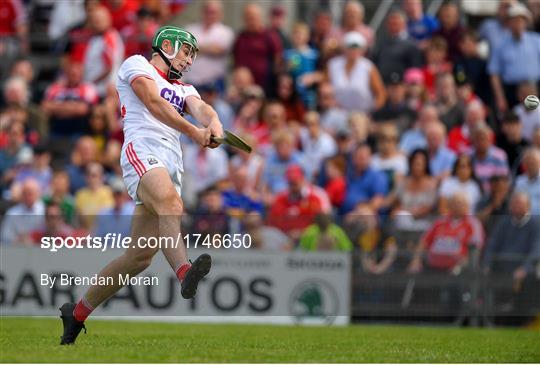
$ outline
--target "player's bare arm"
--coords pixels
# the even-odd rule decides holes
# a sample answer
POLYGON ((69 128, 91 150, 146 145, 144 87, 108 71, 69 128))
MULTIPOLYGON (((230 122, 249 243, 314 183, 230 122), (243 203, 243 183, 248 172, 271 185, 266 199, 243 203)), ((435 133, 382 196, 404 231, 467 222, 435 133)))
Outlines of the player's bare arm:
MULTIPOLYGON (((215 110, 208 104, 202 100, 193 96, 186 99, 186 105, 188 113, 194 117, 198 121, 210 130, 211 135, 217 137, 223 137, 223 128, 221 123, 215 110)), ((220 145, 217 143, 211 143, 208 147, 214 148, 220 145)))
POLYGON ((177 130, 191 138, 202 146, 210 146, 210 137, 212 133, 211 129, 205 129, 197 128, 179 114, 172 105, 160 96, 155 81, 144 77, 139 77, 132 84, 132 88, 137 96, 145 105, 154 117, 168 126, 177 130))

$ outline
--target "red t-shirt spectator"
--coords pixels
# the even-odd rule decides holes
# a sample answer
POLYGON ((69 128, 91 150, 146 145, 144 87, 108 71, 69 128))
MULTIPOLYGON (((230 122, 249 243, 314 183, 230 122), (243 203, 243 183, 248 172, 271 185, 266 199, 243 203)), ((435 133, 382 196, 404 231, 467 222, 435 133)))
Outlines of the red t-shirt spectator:
POLYGON ((432 268, 446 270, 450 270, 463 259, 467 258, 468 255, 469 243, 481 248, 484 241, 484 233, 480 222, 473 216, 466 216, 463 218, 458 218, 446 217, 438 219, 425 234, 423 239, 426 243, 426 248, 428 256, 428 265, 432 268))
POLYGON ((112 25, 116 30, 121 31, 126 27, 132 25, 136 22, 137 18, 137 12, 140 6, 140 0, 122 0, 120 5, 115 7, 114 8, 113 3, 119 1, 104 0, 106 1, 102 1, 102 5, 106 7, 110 12, 112 21, 112 25))
POLYGON ((153 37, 159 27, 158 23, 152 22, 144 29, 140 29, 137 23, 124 27, 121 33, 121 35, 124 41, 124 57, 127 58, 133 55, 141 55, 150 58, 152 52, 150 48, 153 37))
POLYGON ((270 209, 268 220, 269 224, 287 232, 294 230, 303 229, 310 225, 317 214, 325 211, 325 200, 319 191, 313 186, 307 186, 303 189, 302 196, 297 199, 292 199, 288 190, 277 195, 270 209))
POLYGON ((343 202, 345 198, 346 192, 346 181, 344 177, 337 177, 330 180, 325 187, 325 190, 329 198, 332 205, 336 207, 340 207, 343 202))
POLYGON ((13 36, 17 34, 17 27, 26 24, 26 14, 24 6, 21 0, 0 0, 0 36, 13 36))

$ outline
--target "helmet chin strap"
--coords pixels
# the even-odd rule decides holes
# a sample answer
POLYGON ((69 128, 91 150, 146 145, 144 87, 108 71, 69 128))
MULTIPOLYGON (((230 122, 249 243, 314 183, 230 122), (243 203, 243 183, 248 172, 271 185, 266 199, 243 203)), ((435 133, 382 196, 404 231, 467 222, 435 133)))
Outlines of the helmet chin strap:
POLYGON ((177 80, 181 78, 182 76, 182 72, 173 67, 171 62, 170 60, 175 58, 178 52, 179 45, 179 41, 175 42, 175 49, 173 54, 169 55, 164 52, 158 47, 155 46, 151 48, 160 55, 160 56, 169 68, 167 75, 168 80, 177 80))

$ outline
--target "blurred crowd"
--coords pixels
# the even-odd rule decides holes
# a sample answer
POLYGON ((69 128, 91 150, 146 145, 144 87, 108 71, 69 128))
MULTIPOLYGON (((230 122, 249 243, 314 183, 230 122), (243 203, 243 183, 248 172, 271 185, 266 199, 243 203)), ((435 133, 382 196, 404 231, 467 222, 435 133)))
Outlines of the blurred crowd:
POLYGON ((113 83, 122 60, 137 53, 151 58, 150 42, 157 28, 175 19, 197 37, 200 51, 184 82, 194 84, 203 99, 215 108, 225 128, 235 131, 255 148, 251 155, 227 148, 203 149, 184 139, 183 199, 185 204, 184 231, 206 234, 250 233, 255 248, 270 250, 336 250, 361 252, 362 270, 376 275, 395 269, 399 250, 411 253, 404 269, 413 272, 429 270, 457 271, 469 262, 469 249, 478 249, 487 268, 510 273, 519 281, 534 271, 540 252, 540 109, 526 110, 521 102, 529 94, 537 95, 540 83, 540 1, 500 0, 496 15, 470 24, 459 3, 444 1, 435 15, 425 14, 421 0, 396 1, 377 33, 364 22, 365 9, 360 1, 346 1, 339 15, 322 6, 305 22, 288 19, 287 7, 279 3, 263 8, 255 2, 243 5, 243 20, 237 31, 223 21, 225 1, 204 0, 199 20, 189 25, 181 22, 186 1, 114 0, 54 1, 46 34, 60 65, 45 88, 34 87, 39 68, 32 60, 32 4, 21 0, 1 0, 0 5, 0 47, 2 86, 0 117, 0 181, 3 245, 38 244, 41 236, 102 235, 109 231, 129 235, 132 204, 124 188, 119 161, 123 139, 121 107, 113 83))

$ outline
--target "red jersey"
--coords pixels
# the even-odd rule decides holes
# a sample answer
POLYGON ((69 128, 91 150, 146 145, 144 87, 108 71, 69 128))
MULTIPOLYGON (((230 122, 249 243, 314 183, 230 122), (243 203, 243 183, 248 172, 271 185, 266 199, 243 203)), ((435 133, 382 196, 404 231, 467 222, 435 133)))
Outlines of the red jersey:
POLYGON ((448 217, 438 219, 424 235, 423 238, 427 245, 427 249, 428 265, 433 268, 440 269, 452 269, 462 259, 468 257, 468 252, 469 244, 473 244, 479 248, 482 247, 484 240, 484 233, 481 223, 473 216, 466 216, 459 219, 448 217))
POLYGON ((318 190, 311 186, 304 188, 305 190, 299 199, 291 199, 289 191, 285 191, 277 195, 271 207, 268 219, 270 225, 274 226, 286 232, 296 229, 303 229, 310 225, 317 214, 325 211, 327 203, 318 190))
POLYGON ((26 21, 26 16, 24 6, 21 0, 2 0, 0 3, 0 36, 12 36, 16 34, 16 30, 17 26, 24 24, 26 21))

